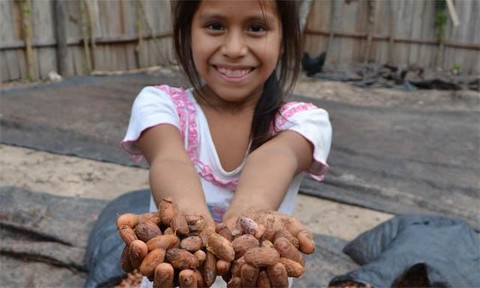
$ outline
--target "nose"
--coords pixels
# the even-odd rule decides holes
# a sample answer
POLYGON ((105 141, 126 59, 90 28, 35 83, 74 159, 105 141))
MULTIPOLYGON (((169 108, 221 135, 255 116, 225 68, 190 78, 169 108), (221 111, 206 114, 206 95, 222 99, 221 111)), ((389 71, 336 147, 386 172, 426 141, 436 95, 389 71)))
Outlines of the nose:
POLYGON ((248 51, 248 49, 245 37, 241 31, 232 30, 228 32, 224 40, 223 44, 221 48, 221 53, 225 56, 231 58, 237 58, 245 56, 248 51))

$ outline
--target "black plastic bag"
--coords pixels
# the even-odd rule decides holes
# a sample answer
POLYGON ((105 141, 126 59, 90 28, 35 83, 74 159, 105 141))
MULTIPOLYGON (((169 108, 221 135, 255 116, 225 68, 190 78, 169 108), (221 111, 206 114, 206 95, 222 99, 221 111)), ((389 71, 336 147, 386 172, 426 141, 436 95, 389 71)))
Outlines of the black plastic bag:
POLYGON ((90 234, 85 257, 85 261, 88 271, 88 277, 84 287, 86 288, 101 287, 109 287, 118 283, 126 274, 122 269, 120 263, 120 258, 125 244, 119 235, 116 225, 116 220, 119 215, 126 213, 142 214, 148 212, 150 199, 150 190, 140 190, 127 193, 113 200, 103 209, 90 234))

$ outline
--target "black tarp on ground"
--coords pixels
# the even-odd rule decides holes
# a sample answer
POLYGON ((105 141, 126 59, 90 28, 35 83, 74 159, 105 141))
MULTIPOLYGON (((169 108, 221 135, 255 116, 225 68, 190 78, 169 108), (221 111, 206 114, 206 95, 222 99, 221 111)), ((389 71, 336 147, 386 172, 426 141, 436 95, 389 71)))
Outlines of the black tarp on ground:
MULTIPOLYGON (((0 274, 0 282, 2 287, 83 287, 87 279, 89 270, 97 269, 97 273, 90 277, 92 285, 99 282, 103 282, 107 274, 102 273, 99 269, 105 269, 109 261, 101 263, 111 252, 108 245, 99 246, 92 243, 87 247, 90 233, 95 225, 105 226, 105 222, 96 222, 99 216, 109 202, 101 200, 55 196, 44 193, 33 192, 16 187, 0 187, 0 261, 1 265, 0 274), (84 258, 87 251, 90 251, 86 260, 84 258)), ((316 287, 326 287, 331 279, 340 273, 345 273, 359 267, 341 251, 346 244, 346 241, 336 238, 323 235, 315 235, 316 245, 316 253, 306 256, 306 272, 296 283, 295 287, 305 288, 316 287)), ((121 206, 113 205, 107 213, 115 213, 122 210, 121 206)), ((138 195, 141 191, 128 193, 138 195)), ((106 245, 116 241, 110 241, 106 245)))
POLYGON ((480 237, 463 219, 433 215, 421 215, 410 214, 395 217, 388 221, 368 231, 363 233, 345 247, 343 251, 355 261, 363 266, 347 274, 336 277, 332 280, 332 284, 350 281, 366 284, 376 287, 480 287, 480 237))
MULTIPOLYGON (((426 111, 396 107, 368 107, 296 96, 297 100, 313 102, 329 111, 334 133, 332 150, 328 161, 331 168, 323 183, 318 184, 307 177, 300 192, 338 201, 396 214, 403 213, 421 213, 430 212, 462 217, 478 230, 480 226, 479 200, 480 196, 480 113, 476 111, 426 111)), ((126 165, 133 165, 129 158, 119 147, 119 142, 125 133, 133 99, 144 85, 165 84, 177 85, 185 82, 179 77, 150 74, 137 74, 121 76, 73 78, 60 83, 32 87, 2 90, 1 143, 10 144, 126 165)))

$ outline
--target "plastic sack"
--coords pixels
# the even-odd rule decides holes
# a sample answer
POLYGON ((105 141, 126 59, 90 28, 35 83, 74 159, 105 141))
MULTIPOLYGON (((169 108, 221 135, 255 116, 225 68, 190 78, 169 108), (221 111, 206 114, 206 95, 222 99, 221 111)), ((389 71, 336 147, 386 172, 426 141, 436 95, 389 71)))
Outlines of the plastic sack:
POLYGON ((148 212, 150 197, 150 190, 140 190, 129 192, 115 199, 108 203, 99 216, 89 236, 85 260, 88 271, 88 276, 84 288, 103 287, 109 287, 114 285, 127 275, 122 269, 120 263, 120 257, 125 244, 119 235, 116 225, 116 220, 119 215, 126 213, 142 214, 148 212))

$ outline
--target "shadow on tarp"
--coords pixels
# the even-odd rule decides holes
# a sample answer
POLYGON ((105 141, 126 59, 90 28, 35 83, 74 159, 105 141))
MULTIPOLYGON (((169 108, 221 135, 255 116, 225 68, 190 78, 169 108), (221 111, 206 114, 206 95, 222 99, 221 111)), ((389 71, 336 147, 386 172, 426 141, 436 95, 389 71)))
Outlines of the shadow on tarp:
MULTIPOLYGON (((2 273, 0 273, 0 283, 6 287, 30 287, 33 282, 38 287, 82 287, 87 283, 86 287, 94 287, 102 283, 111 283, 112 278, 117 279, 123 273, 119 270, 120 256, 122 241, 119 237, 115 227, 115 220, 118 214, 123 213, 127 207, 148 203, 150 193, 145 190, 129 192, 112 201, 56 196, 44 193, 34 192, 15 187, 0 187, 0 225, 1 229, 0 258, 2 265, 2 273)), ((345 240, 323 235, 315 235, 316 243, 316 253, 306 256, 306 273, 296 281, 296 287, 325 287, 334 276, 349 272, 357 267, 341 250, 347 244, 345 240)))
MULTIPOLYGON (((294 96, 295 100, 311 102, 329 111, 333 127, 333 145, 328 162, 331 167, 323 183, 318 183, 307 177, 301 186, 301 193, 394 214, 423 213, 434 213, 464 218, 476 229, 480 229, 480 216, 478 212, 480 160, 480 113, 473 111, 424 111, 398 107, 361 106, 298 96, 294 96)), ((135 97, 143 86, 158 84, 180 85, 185 84, 183 78, 173 75, 168 76, 155 74, 135 74, 129 75, 102 77, 76 77, 62 82, 23 88, 15 88, 2 91, 1 143, 26 147, 45 151, 126 165, 135 165, 119 146, 119 141, 123 138, 129 119, 131 106, 135 97)), ((139 166, 147 167, 143 161, 139 166)))

